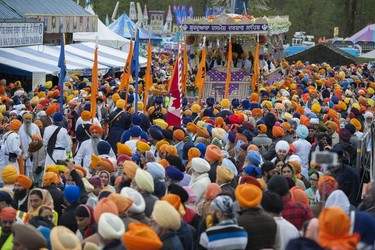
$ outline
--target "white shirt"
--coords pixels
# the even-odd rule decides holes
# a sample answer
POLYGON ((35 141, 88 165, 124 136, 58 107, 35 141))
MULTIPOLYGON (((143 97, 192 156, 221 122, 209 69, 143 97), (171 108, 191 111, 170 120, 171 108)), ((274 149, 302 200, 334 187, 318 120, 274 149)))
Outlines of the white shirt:
POLYGON ((299 156, 301 159, 301 174, 308 178, 309 158, 310 151, 311 149, 311 145, 307 140, 299 138, 297 141, 293 142, 293 146, 296 148, 296 152, 295 154, 299 156))
MULTIPOLYGON (((30 134, 28 134, 26 130, 27 126, 28 125, 22 124, 22 125, 19 131, 19 134, 21 142, 23 152, 23 156, 26 157, 28 154, 28 147, 32 140, 31 137, 32 136, 35 134, 41 135, 39 127, 36 124, 32 123, 30 125, 30 134)), ((29 158, 26 162, 26 166, 31 166, 31 164, 32 164, 30 159, 29 158)))
MULTIPOLYGON (((71 149, 71 141, 67 131, 65 128, 61 128, 57 135, 55 146, 55 149, 53 152, 52 156, 55 161, 60 160, 66 161, 66 153, 70 151, 71 149), (62 149, 56 149, 57 148, 64 148, 62 149)), ((59 127, 53 124, 53 125, 48 126, 45 130, 43 140, 43 144, 46 150, 47 150, 47 146, 50 138, 55 131, 55 130, 59 127)), ((55 163, 47 153, 45 164, 45 166, 50 165, 55 165, 55 163)))
POLYGON ((290 240, 294 239, 299 237, 299 233, 295 226, 280 216, 276 217, 274 217, 275 223, 276 221, 277 227, 276 238, 274 248, 276 250, 284 250, 290 240))

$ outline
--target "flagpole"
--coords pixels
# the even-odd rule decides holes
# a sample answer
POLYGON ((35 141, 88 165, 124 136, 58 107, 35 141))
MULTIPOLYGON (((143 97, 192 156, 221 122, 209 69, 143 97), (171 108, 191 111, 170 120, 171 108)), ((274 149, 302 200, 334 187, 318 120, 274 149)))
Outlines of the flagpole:
POLYGON ((135 114, 137 114, 138 110, 138 85, 139 71, 138 73, 139 67, 139 27, 137 27, 136 32, 136 39, 134 47, 134 54, 133 54, 135 58, 134 57, 135 63, 134 67, 135 73, 135 110, 135 114))
POLYGON ((231 70, 230 72, 232 60, 232 51, 231 34, 229 37, 228 50, 227 67, 227 74, 225 86, 225 97, 227 100, 229 91, 229 86, 231 79, 231 70))
POLYGON ((59 101, 60 107, 60 112, 63 114, 64 92, 64 82, 66 74, 66 70, 65 51, 65 34, 63 33, 61 34, 60 43, 60 54, 59 58, 58 67, 60 67, 59 83, 60 91, 59 101))
POLYGON ((94 54, 94 62, 92 70, 91 92, 90 105, 90 112, 92 117, 92 121, 93 123, 96 116, 97 110, 96 100, 98 91, 98 37, 96 37, 96 44, 94 54))
POLYGON ((149 38, 147 52, 148 50, 147 59, 147 63, 145 81, 145 88, 143 97, 144 109, 144 113, 146 113, 147 107, 148 101, 147 103, 148 96, 148 92, 151 86, 152 82, 151 69, 152 51, 152 47, 150 37, 151 37, 151 33, 149 30, 149 38))

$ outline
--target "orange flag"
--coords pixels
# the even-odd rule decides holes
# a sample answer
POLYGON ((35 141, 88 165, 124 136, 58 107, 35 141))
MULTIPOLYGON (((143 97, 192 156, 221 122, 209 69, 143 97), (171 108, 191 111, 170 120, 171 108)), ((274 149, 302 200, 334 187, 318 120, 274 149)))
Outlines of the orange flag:
POLYGON ((227 74, 225 86, 225 97, 227 100, 229 91, 229 86, 231 79, 231 69, 230 71, 232 60, 232 45, 231 41, 229 41, 228 50, 227 68, 227 74))
POLYGON ((152 46, 150 40, 148 43, 147 56, 147 63, 145 81, 145 86, 143 102, 144 104, 144 112, 146 112, 147 108, 147 104, 148 92, 152 85, 151 67, 152 59, 152 46))
POLYGON ((188 72, 188 62, 187 49, 186 40, 184 44, 183 61, 183 66, 182 83, 182 90, 186 97, 186 83, 188 72))
POLYGON ((119 87, 118 92, 121 92, 126 86, 126 97, 127 97, 129 81, 130 81, 131 71, 131 66, 133 54, 133 44, 131 39, 130 42, 130 48, 126 62, 125 66, 124 67, 124 71, 122 75, 121 82, 119 87))
POLYGON ((255 91, 256 84, 259 78, 259 46, 259 42, 257 42, 256 45, 256 50, 254 58, 254 63, 253 67, 254 71, 252 77, 251 83, 251 87, 252 91, 255 91))
POLYGON ((201 61, 198 68, 198 72, 197 72, 195 84, 199 90, 198 99, 198 103, 199 105, 200 101, 203 91, 203 87, 205 82, 206 74, 206 49, 204 45, 202 48, 201 61))
POLYGON ((98 94, 98 48, 97 44, 95 49, 94 56, 94 62, 92 70, 92 77, 91 90, 90 109, 92 120, 93 121, 96 116, 97 107, 96 103, 96 99, 98 94))
POLYGON ((168 91, 169 93, 172 85, 173 79, 175 72, 175 70, 178 64, 178 61, 176 60, 173 67, 172 74, 169 80, 168 85, 168 91))

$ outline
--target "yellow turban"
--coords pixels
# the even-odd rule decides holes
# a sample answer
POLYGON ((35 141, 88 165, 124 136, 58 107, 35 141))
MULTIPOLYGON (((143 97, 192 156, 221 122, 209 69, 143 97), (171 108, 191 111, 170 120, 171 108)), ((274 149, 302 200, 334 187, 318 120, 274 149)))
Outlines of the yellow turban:
POLYGON ((125 154, 129 156, 133 155, 132 154, 131 148, 127 145, 126 144, 122 144, 119 142, 118 141, 117 146, 118 155, 125 154))
POLYGON ((123 109, 125 106, 126 105, 125 100, 121 99, 120 99, 116 101, 116 107, 120 109, 123 109))
POLYGON ((351 124, 355 127, 356 131, 360 131, 362 127, 362 126, 359 120, 355 118, 353 118, 350 120, 350 124, 351 124))
POLYGON ((8 165, 4 167, 1 174, 2 176, 3 182, 6 184, 14 184, 18 175, 18 173, 16 167, 9 165, 8 165))
POLYGON ((153 120, 153 123, 158 126, 162 128, 163 129, 167 129, 168 125, 164 120, 160 119, 157 119, 153 120))
POLYGON ((150 146, 146 143, 142 141, 138 141, 136 145, 137 149, 143 153, 150 150, 150 146))

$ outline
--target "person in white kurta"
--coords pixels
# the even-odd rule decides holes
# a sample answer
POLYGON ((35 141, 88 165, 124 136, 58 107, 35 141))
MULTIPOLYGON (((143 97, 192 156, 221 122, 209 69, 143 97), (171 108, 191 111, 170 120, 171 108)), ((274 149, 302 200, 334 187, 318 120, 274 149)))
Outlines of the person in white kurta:
POLYGON ((10 131, 5 134, 4 134, 3 138, 6 138, 5 143, 5 151, 4 166, 2 166, 1 165, 1 170, 5 166, 10 165, 15 166, 17 169, 18 173, 20 173, 19 165, 17 160, 14 162, 9 162, 9 153, 13 153, 17 155, 17 159, 22 155, 21 142, 19 135, 19 130, 22 125, 22 124, 19 120, 15 119, 13 119, 10 123, 10 127, 11 131, 10 131))
POLYGON ((298 138, 298 140, 297 140, 292 143, 296 150, 295 154, 299 156, 301 159, 301 173, 304 177, 309 178, 308 174, 309 166, 309 156, 312 145, 306 140, 308 134, 308 130, 306 126, 304 125, 299 125, 296 130, 296 134, 298 138))
POLYGON ((27 113, 22 116, 23 119, 23 123, 19 131, 19 134, 21 142, 23 154, 23 157, 25 161, 25 172, 27 176, 32 176, 33 171, 31 159, 28 156, 28 152, 29 144, 30 144, 32 140, 32 136, 35 134, 41 135, 40 130, 38 126, 32 122, 33 115, 31 113, 27 113))
POLYGON ((98 118, 95 117, 93 121, 93 123, 91 122, 91 120, 85 121, 81 118, 83 117, 79 117, 76 122, 75 128, 75 132, 77 130, 78 126, 80 126, 82 124, 90 124, 92 123, 92 124, 97 125, 101 127, 101 124, 98 118))
POLYGON ((190 181, 189 185, 197 197, 196 204, 199 204, 202 200, 203 202, 205 192, 207 187, 211 182, 208 173, 211 167, 208 162, 204 159, 196 157, 192 159, 192 167, 193 171, 191 180, 190 181))
MULTIPOLYGON (((75 163, 85 168, 88 174, 89 172, 89 167, 91 163, 91 155, 93 154, 98 155, 98 151, 97 146, 98 142, 102 141, 101 136, 103 131, 102 131, 101 127, 100 127, 96 125, 92 125, 90 128, 91 139, 85 140, 87 141, 82 142, 81 146, 77 152, 76 156, 74 158, 75 163)), ((115 155, 111 147, 110 151, 109 156, 115 159, 115 155)))
MULTIPOLYGON (((57 137, 54 149, 53 154, 52 153, 53 161, 47 152, 47 154, 45 164, 45 166, 50 165, 56 165, 57 160, 65 161, 66 159, 66 153, 70 151, 71 141, 67 131, 65 128, 61 128, 57 135, 57 137)), ((63 118, 61 113, 55 113, 54 116, 54 124, 47 127, 45 130, 43 138, 43 144, 45 148, 46 151, 47 149, 48 143, 52 135, 58 127, 61 127, 63 118)))

